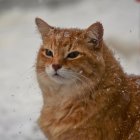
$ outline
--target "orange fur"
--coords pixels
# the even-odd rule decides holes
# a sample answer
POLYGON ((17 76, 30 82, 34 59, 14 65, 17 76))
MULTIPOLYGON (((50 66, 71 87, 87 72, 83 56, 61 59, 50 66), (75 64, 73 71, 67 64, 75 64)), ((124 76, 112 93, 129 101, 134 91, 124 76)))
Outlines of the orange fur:
POLYGON ((49 140, 140 140, 140 76, 129 76, 125 73, 123 71, 119 63, 117 62, 112 53, 108 48, 103 41, 103 26, 98 22, 83 30, 73 28, 71 29, 63 29, 52 27, 42 20, 37 17, 36 21, 39 31, 43 40, 43 44, 40 49, 38 55, 36 67, 37 78, 40 87, 42 91, 44 103, 43 106, 39 121, 39 126, 49 140), (57 77, 58 83, 46 73, 46 67, 54 65, 52 64, 60 64, 70 76, 64 79, 60 76, 57 77), (80 52, 79 56, 73 59, 69 59, 66 57, 68 53, 74 51, 80 52), (45 53, 46 49, 53 50, 53 57, 46 57, 45 53), (73 75, 69 74, 73 73, 73 75))

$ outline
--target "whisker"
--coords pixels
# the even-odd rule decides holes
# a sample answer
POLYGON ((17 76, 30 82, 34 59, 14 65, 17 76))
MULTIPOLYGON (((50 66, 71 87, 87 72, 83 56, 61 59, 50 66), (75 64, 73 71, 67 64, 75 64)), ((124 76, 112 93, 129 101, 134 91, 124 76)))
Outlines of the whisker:
MULTIPOLYGON (((90 81, 85 80, 87 79, 83 80, 77 76, 75 75, 70 75, 80 81, 82 85, 86 85, 88 88, 91 94, 92 92, 93 94, 94 89, 92 88, 91 87, 91 83, 88 82, 90 81)), ((87 92, 87 90, 85 86, 80 86, 85 90, 83 91, 87 92), (84 87, 85 87, 85 88, 84 89, 84 87)))

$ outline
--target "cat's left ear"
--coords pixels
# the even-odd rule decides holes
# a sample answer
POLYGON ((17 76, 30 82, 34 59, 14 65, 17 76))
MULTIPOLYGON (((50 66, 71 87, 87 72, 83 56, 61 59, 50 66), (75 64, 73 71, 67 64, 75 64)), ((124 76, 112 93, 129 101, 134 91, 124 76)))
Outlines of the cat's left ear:
POLYGON ((91 25, 91 26, 87 28, 86 32, 88 39, 88 43, 89 43, 93 44, 95 48, 100 48, 100 43, 103 39, 103 32, 104 32, 102 24, 99 22, 97 22, 91 25))
POLYGON ((39 18, 37 18, 36 17, 35 22, 42 37, 42 38, 47 35, 48 35, 51 30, 53 29, 55 29, 43 20, 39 18))

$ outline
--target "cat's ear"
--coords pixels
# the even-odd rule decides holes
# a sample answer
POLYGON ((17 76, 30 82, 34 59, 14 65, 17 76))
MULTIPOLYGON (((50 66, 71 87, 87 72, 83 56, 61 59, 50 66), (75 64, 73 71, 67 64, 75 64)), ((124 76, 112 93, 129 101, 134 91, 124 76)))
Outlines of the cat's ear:
POLYGON ((100 47, 100 43, 103 39, 103 32, 104 32, 102 24, 99 22, 97 22, 93 24, 87 28, 86 33, 88 38, 88 42, 94 45, 95 48, 99 48, 100 47))
POLYGON ((43 20, 39 18, 35 18, 35 22, 40 33, 43 39, 44 36, 48 35, 52 28, 53 30, 53 27, 52 27, 44 21, 43 20))

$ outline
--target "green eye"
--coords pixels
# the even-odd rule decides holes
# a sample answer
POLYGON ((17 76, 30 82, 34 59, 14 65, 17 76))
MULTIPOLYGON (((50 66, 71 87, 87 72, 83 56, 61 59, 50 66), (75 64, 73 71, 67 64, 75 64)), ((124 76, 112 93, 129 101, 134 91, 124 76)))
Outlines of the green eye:
POLYGON ((45 51, 45 55, 51 57, 53 57, 53 54, 51 50, 47 49, 45 51))
POLYGON ((77 51, 76 51, 69 53, 67 56, 67 58, 74 58, 78 57, 80 53, 77 51))

